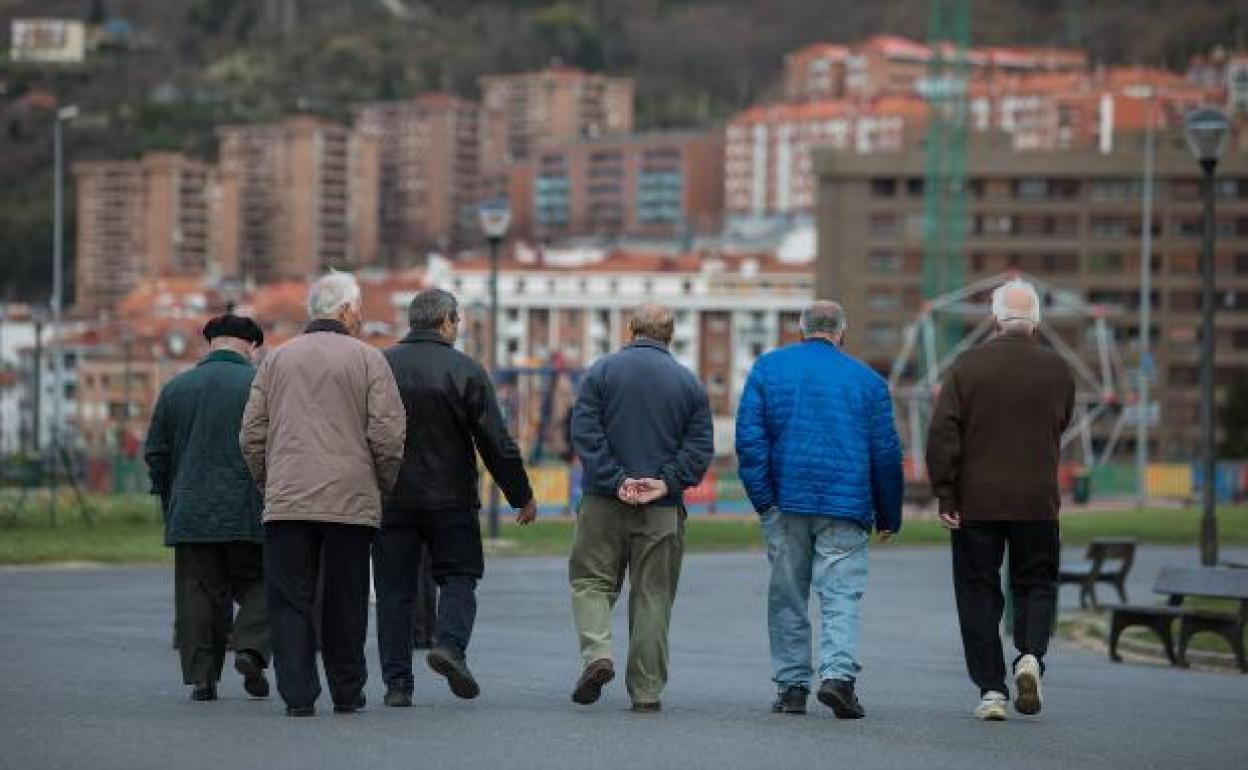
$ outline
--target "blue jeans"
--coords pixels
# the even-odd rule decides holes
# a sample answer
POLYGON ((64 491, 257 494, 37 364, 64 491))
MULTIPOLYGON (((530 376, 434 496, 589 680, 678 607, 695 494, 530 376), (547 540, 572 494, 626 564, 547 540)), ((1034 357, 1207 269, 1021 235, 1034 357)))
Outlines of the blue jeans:
POLYGON ((774 508, 762 515, 762 524, 771 571, 768 599, 768 622, 774 681, 781 690, 795 685, 812 690, 811 631, 809 600, 812 584, 819 598, 821 621, 819 653, 819 679, 854 680, 861 668, 856 659, 862 599, 867 584, 869 531, 856 523, 828 516, 784 514, 774 508))

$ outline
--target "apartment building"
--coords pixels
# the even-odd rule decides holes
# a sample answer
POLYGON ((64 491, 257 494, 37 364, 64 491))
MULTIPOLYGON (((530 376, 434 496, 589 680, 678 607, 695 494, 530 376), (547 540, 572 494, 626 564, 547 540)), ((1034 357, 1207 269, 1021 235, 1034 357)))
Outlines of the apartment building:
MULTIPOLYGON (((871 97, 889 94, 906 94, 919 92, 935 52, 930 45, 896 36, 875 36, 852 46, 817 42, 785 56, 785 97, 794 101, 871 97)), ((972 82, 991 83, 1039 73, 1086 72, 1090 63, 1086 52, 1074 49, 975 47, 967 51, 967 74, 972 82)), ((947 48, 940 52, 947 60, 953 57, 953 49, 947 48)))
MULTIPOLYGON (((1007 136, 975 135, 968 154, 965 276, 968 282, 1017 269, 1104 309, 1128 371, 1138 367, 1139 287, 1141 262, 1143 146, 1139 135, 1118 136, 1107 153, 1096 147, 1060 152, 1017 152, 1007 136)), ((924 155, 917 145, 897 153, 867 156, 835 151, 817 152, 818 292, 844 301, 855 332, 849 336, 848 350, 887 372, 901 348, 904 328, 922 309, 924 155)), ((1155 363, 1155 398, 1160 404, 1160 424, 1153 449, 1158 458, 1188 459, 1196 452, 1197 432, 1201 225, 1202 217, 1200 171, 1176 131, 1159 136, 1152 221, 1152 340, 1155 363)), ((1248 373, 1248 154, 1241 144, 1228 150, 1219 167, 1217 273, 1217 382, 1220 390, 1248 373)), ((1078 353, 1094 361, 1096 341, 1088 326, 1055 318, 1052 328, 1078 353)), ((1133 439, 1125 435, 1119 445, 1122 452, 1133 452, 1133 439)))
POLYGON ((197 318, 174 323, 146 323, 139 330, 127 332, 119 329, 83 349, 77 369, 78 394, 74 419, 82 446, 89 450, 116 449, 126 452, 133 452, 148 429, 161 387, 175 376, 193 366, 205 349, 199 331, 203 324, 197 318))
POLYGON ((77 195, 77 248, 75 269, 77 308, 88 315, 112 308, 145 278, 198 274, 210 269, 214 247, 211 207, 216 175, 209 165, 172 153, 149 153, 139 160, 83 162, 73 164, 77 195))
MULTIPOLYGON (((757 106, 737 116, 729 124, 726 143, 725 194, 726 215, 730 220, 805 217, 813 210, 816 185, 811 149, 827 148, 864 154, 896 152, 918 141, 927 125, 928 106, 911 81, 898 75, 896 86, 880 90, 898 95, 776 103, 757 106)), ((1220 91, 1192 83, 1180 75, 1156 69, 1131 67, 1082 72, 1067 68, 1014 71, 1000 64, 983 72, 999 74, 970 80, 967 99, 968 127, 972 132, 1005 132, 1019 150, 1081 150, 1092 146, 1102 153, 1112 152, 1115 137, 1127 132, 1143 132, 1151 119, 1158 129, 1180 125, 1184 114, 1194 107, 1220 100, 1220 91)))
MULTIPOLYGON (((498 355, 505 366, 546 365, 556 353, 567 366, 584 367, 628 341, 628 322, 634 309, 647 302, 666 303, 675 309, 676 327, 671 353, 705 382, 716 417, 731 418, 754 359, 769 349, 800 339, 799 314, 813 298, 813 280, 810 263, 786 263, 769 254, 674 254, 622 251, 518 251, 506 257, 499 278, 500 320, 498 355)), ((479 360, 488 360, 488 260, 476 259, 468 261, 433 260, 429 265, 428 282, 458 295, 464 320, 461 345, 479 360)), ((406 307, 410 294, 395 294, 396 308, 406 307)))
POLYGON ((221 185, 219 212, 221 240, 219 266, 223 274, 263 282, 306 276, 329 268, 352 269, 375 264, 378 258, 379 150, 377 139, 310 116, 296 116, 274 124, 225 126, 218 129, 221 185))
POLYGON ((1248 116, 1248 52, 1242 51, 1230 52, 1218 46, 1208 54, 1195 56, 1190 60, 1187 72, 1187 79, 1195 84, 1224 93, 1224 99, 1219 101, 1231 116, 1248 116))
MULTIPOLYGON (((720 131, 700 133, 686 132, 635 134, 563 143, 540 150, 532 162, 532 217, 534 237, 547 242, 570 236, 587 236, 671 239, 717 231, 721 222, 723 186, 723 143, 720 131)), ((527 203, 513 204, 513 209, 528 210, 527 203)))
POLYGON ((484 76, 479 81, 482 96, 483 124, 481 163, 486 170, 495 170, 510 163, 531 158, 539 148, 553 142, 566 142, 582 138, 632 132, 634 124, 634 80, 586 72, 563 66, 554 66, 540 71, 484 76))
POLYGON ((919 133, 926 122, 927 104, 916 96, 895 96, 866 101, 830 100, 799 103, 779 103, 756 106, 735 117, 727 126, 724 160, 724 196, 725 216, 732 220, 807 217, 814 208, 816 185, 812 162, 813 149, 828 147, 859 154, 900 151, 909 136, 919 133))
POLYGON ((472 242, 476 229, 476 208, 478 193, 480 130, 478 106, 453 96, 442 94, 425 94, 409 101, 366 104, 354 107, 354 130, 378 142, 379 186, 376 212, 379 244, 378 251, 382 264, 394 267, 420 263, 429 251, 452 252, 472 242))

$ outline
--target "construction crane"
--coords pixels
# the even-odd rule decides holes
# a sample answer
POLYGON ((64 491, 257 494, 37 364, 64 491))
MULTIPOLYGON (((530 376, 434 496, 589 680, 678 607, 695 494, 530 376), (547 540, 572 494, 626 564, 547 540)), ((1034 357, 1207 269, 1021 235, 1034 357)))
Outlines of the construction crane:
MULTIPOLYGON (((965 283, 966 186, 970 19, 970 0, 931 0, 928 39, 930 54, 927 76, 922 83, 922 91, 929 105, 925 147, 924 215, 923 224, 923 296, 928 303, 961 288, 965 283)), ((963 326, 955 319, 936 325, 927 325, 929 338, 922 341, 925 346, 941 352, 950 350, 964 334, 963 326)))

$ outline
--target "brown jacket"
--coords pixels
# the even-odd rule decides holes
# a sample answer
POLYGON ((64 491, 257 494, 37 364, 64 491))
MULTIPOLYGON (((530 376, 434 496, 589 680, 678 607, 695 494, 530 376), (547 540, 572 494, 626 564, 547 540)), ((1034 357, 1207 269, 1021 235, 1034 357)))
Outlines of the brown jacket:
POLYGON ((252 475, 265 492, 264 522, 292 520, 380 526, 382 489, 388 493, 393 488, 403 458, 406 423, 405 411, 391 370, 381 352, 346 334, 345 327, 334 321, 314 321, 303 334, 270 353, 257 370, 243 418, 240 440, 243 455, 252 475))
POLYGON ((1031 337, 1000 335, 962 355, 954 365, 941 390, 928 435, 926 459, 930 483, 943 511, 958 510, 964 522, 1049 520, 1057 518, 1060 502, 1057 477, 1062 434, 1072 418, 1075 384, 1067 363, 1056 353, 1031 337))

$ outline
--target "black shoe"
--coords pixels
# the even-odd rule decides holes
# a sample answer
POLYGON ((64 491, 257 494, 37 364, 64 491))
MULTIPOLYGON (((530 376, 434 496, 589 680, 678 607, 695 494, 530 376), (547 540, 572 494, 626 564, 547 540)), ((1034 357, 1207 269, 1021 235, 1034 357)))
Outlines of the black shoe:
POLYGON ((858 719, 865 716, 865 711, 855 695, 853 680, 824 680, 821 685, 817 696, 820 702, 832 709, 836 717, 842 719, 858 719))
POLYGON ((384 705, 388 707, 412 707, 412 689, 409 687, 388 687, 384 699, 384 705))
POLYGON ((589 705, 594 703, 600 698, 603 687, 613 679, 615 675, 612 660, 603 658, 591 662, 587 664, 575 687, 572 697, 573 702, 580 705, 589 705))
POLYGON ((286 715, 289 717, 310 717, 315 716, 316 711, 314 706, 294 707, 288 706, 286 709, 286 715))
POLYGON ((656 713, 661 712, 662 708, 661 702, 657 701, 651 702, 632 702, 631 711, 635 713, 656 713))
POLYGON ((797 686, 790 686, 778 694, 772 705, 772 713, 797 714, 805 714, 807 710, 807 701, 809 694, 808 688, 797 686))
POLYGON ((353 714, 363 710, 366 705, 366 700, 365 695, 361 692, 352 702, 339 704, 335 703, 333 709, 334 713, 339 714, 353 714))
POLYGON ((197 684, 192 691, 191 700, 204 702, 217 700, 217 692, 215 684, 197 684))
POLYGON ((237 653, 234 663, 235 668, 244 678, 244 689, 251 696, 255 698, 264 698, 270 695, 270 685, 264 673, 263 659, 256 653, 250 650, 244 650, 237 653))
POLYGON ((446 678, 453 694, 462 699, 472 699, 477 697, 481 692, 478 684, 466 665, 466 661, 463 655, 444 647, 437 647, 429 652, 426 658, 427 663, 432 670, 446 678))

